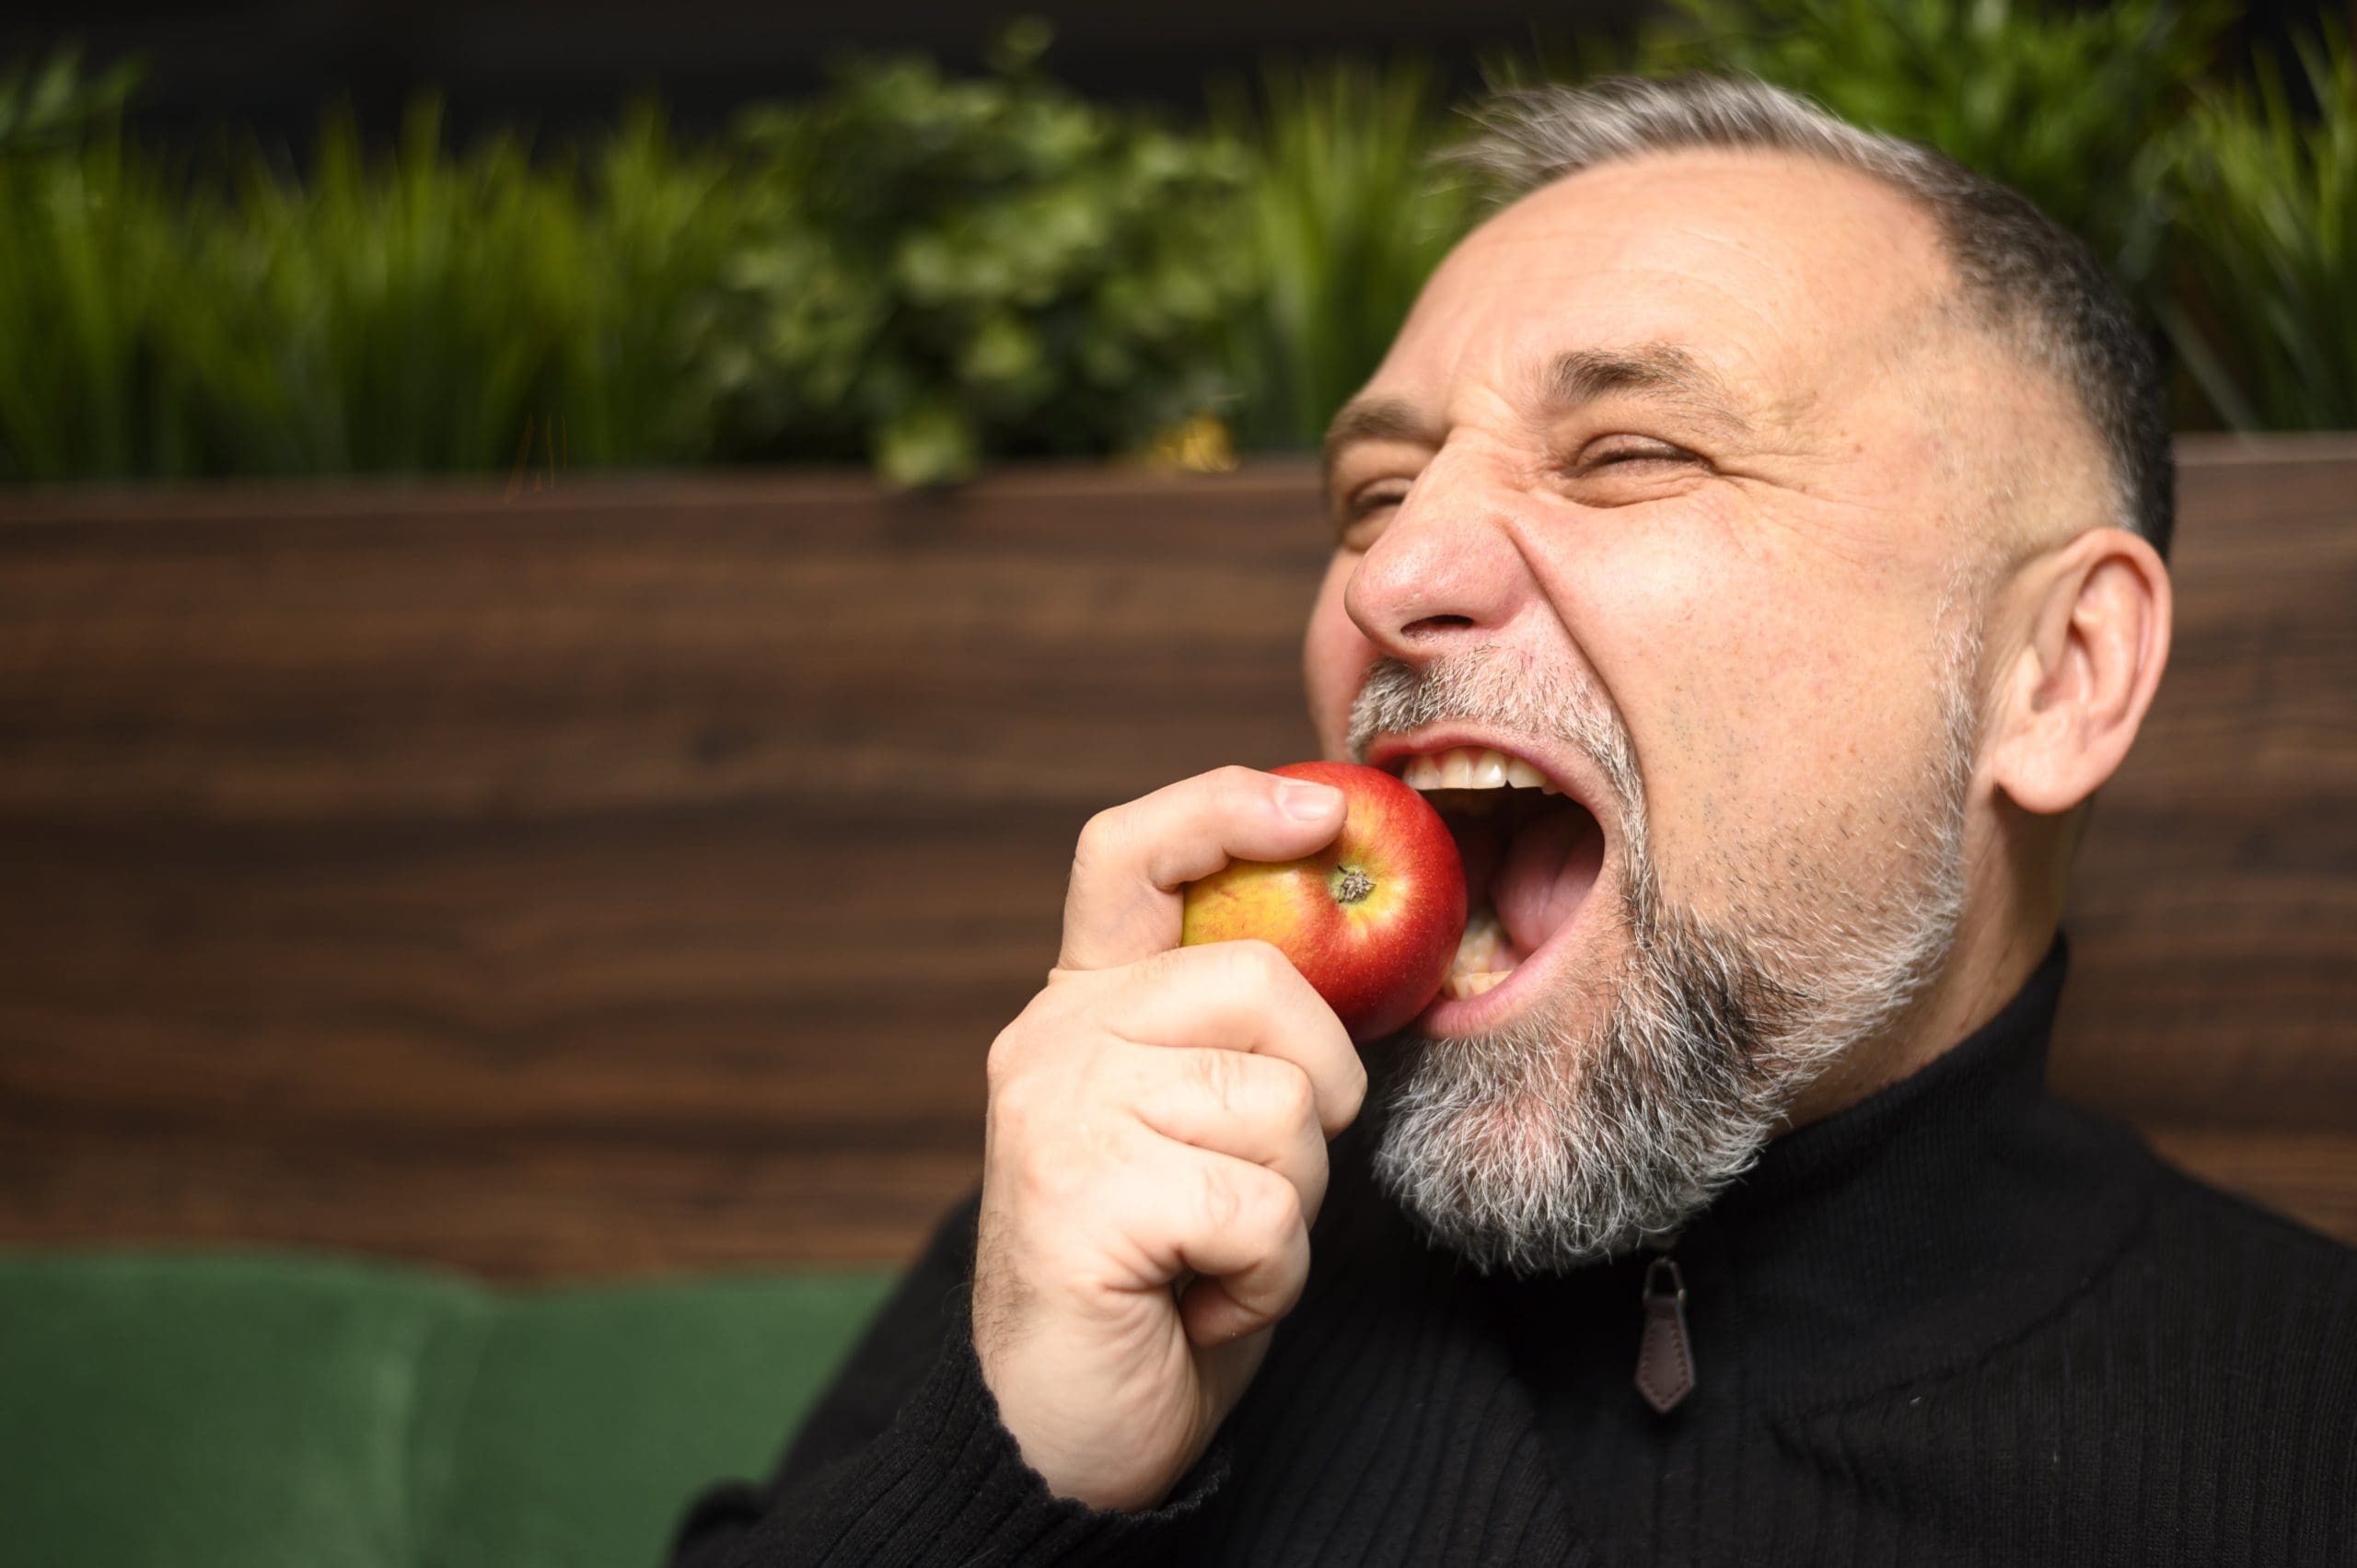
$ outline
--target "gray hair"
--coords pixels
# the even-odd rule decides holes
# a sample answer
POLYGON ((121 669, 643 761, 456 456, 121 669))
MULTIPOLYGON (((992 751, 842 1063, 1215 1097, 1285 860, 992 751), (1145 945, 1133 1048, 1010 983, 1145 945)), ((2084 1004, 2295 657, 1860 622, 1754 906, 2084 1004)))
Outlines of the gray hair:
POLYGON ((1935 222, 1974 319, 2073 390, 2106 454, 2118 523, 2143 536, 2165 559, 2174 526, 2174 463, 2158 367, 2148 339, 2119 290, 2086 246, 2018 193, 1922 145, 1858 129, 1797 96, 1753 78, 1694 75, 1664 80, 1608 76, 1577 87, 1549 87, 1501 92, 1474 113, 1481 133, 1451 157, 1514 196, 1599 165, 1655 153, 1693 149, 1759 149, 1800 154, 1871 176, 1910 199, 1935 222))

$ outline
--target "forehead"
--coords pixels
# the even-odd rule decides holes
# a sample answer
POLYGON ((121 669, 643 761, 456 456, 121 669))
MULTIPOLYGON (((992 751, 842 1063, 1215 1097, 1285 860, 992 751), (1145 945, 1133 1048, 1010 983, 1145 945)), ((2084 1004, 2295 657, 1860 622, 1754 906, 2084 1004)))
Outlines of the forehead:
POLYGON ((1754 404, 1747 412, 1771 423, 1858 380, 1861 357, 1883 365, 1931 319, 1951 279, 1933 222, 1898 192, 1862 174, 1793 154, 1713 150, 1649 155, 1573 175, 1529 194, 1473 232, 1435 272, 1375 380, 1384 390, 1430 403, 1478 387, 1515 400, 1543 394, 1552 364, 1564 353, 1643 344, 1678 346, 1754 404))

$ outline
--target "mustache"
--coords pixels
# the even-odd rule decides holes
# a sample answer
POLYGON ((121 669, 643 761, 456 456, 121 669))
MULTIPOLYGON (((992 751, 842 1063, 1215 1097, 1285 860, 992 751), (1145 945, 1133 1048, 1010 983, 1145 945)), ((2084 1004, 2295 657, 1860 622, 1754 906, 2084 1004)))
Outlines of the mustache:
POLYGON ((1477 724, 1559 742, 1582 754, 1603 779, 1625 824, 1642 832, 1643 777, 1627 726, 1608 697, 1585 670, 1533 668, 1495 645, 1484 645, 1416 665, 1384 656, 1370 665, 1353 704, 1346 739, 1348 755, 1363 763, 1376 739, 1441 722, 1477 724))

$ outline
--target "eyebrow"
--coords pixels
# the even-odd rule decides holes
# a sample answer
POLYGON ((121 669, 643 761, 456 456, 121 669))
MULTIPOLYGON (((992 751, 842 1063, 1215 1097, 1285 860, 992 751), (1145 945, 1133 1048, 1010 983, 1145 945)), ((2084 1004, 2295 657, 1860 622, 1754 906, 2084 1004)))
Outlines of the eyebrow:
POLYGON ((1438 447, 1443 433, 1411 403, 1399 398, 1375 397, 1357 400, 1345 406, 1333 419, 1324 438, 1321 450, 1323 474, 1329 483, 1338 459, 1348 447, 1364 441, 1394 440, 1438 447))
POLYGON ((1739 431, 1748 432, 1749 424, 1737 411, 1737 400, 1724 378, 1689 351, 1674 343, 1657 342, 1619 349, 1582 349, 1558 354, 1550 364, 1541 384, 1541 396, 1550 407, 1573 407, 1614 392, 1633 392, 1657 398, 1739 431))
MULTIPOLYGON (((1539 401, 1550 411, 1566 410, 1615 392, 1631 392, 1661 400, 1745 435, 1752 428, 1737 411, 1737 401, 1724 377, 1689 351, 1674 343, 1656 342, 1624 348, 1569 350, 1551 358, 1538 380, 1539 401)), ((1323 474, 1329 484, 1342 453, 1361 441, 1395 440, 1438 447, 1446 433, 1412 404, 1399 398, 1376 397, 1357 400, 1340 411, 1327 432, 1321 450, 1323 474)))

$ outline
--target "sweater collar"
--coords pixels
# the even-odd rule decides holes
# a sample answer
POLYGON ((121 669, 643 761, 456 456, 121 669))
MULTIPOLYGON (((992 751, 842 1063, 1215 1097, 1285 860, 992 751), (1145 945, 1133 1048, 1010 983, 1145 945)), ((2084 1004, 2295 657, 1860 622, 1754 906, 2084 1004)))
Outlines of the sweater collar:
MULTIPOLYGON (((1740 1397, 1773 1409, 1805 1409, 1898 1385, 1971 1362, 2055 1310, 2107 1268, 2141 1219, 2143 1191, 2131 1134, 2050 1098, 2043 1087, 2049 1040, 2068 961, 2060 937, 2024 989, 1981 1028, 1912 1075, 1827 1119, 1773 1140, 1750 1171, 1687 1225, 1669 1250, 1682 1274, 1698 1397, 1740 1397)), ((1527 1283, 1543 1294, 1564 1291, 1617 1316, 1613 1296, 1623 1294, 1630 1331, 1625 1354, 1633 1369, 1647 1255, 1596 1266, 1560 1281, 1527 1283)))
POLYGON ((1686 1230, 1676 1249, 1687 1279, 1698 1358, 1711 1335, 1739 1353, 1746 1389, 1772 1406, 1794 1407, 1848 1398, 1968 1363, 2053 1311, 2107 1268, 2142 1216, 2141 1162, 2125 1157, 2125 1132, 2049 1098, 2044 1087, 2050 1033, 2068 965, 2067 947, 2060 937, 2022 991, 1982 1028, 1918 1072, 1841 1112, 1771 1142, 1754 1168, 1686 1230))

